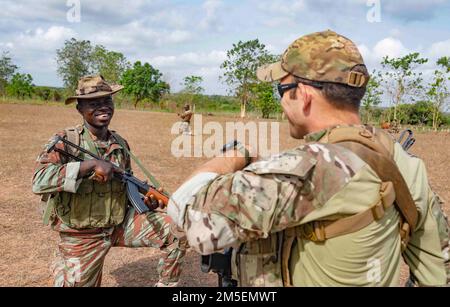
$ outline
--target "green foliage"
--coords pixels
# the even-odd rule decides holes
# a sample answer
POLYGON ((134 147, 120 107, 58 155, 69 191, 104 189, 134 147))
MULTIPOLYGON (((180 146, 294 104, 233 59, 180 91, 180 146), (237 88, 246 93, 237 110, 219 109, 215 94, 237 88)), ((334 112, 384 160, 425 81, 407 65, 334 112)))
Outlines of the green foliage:
POLYGON ((44 101, 46 101, 50 100, 52 93, 52 89, 49 87, 38 87, 38 86, 34 88, 34 93, 36 97, 44 101))
POLYGON ((97 45, 94 49, 92 54, 93 70, 101 75, 109 82, 116 84, 119 82, 123 74, 126 70, 130 68, 130 64, 122 53, 113 51, 108 51, 105 47, 101 45, 97 45))
POLYGON ((54 101, 58 101, 56 102, 62 101, 63 96, 62 95, 62 94, 60 90, 54 89, 51 94, 53 102, 54 101))
POLYGON ((180 94, 183 98, 182 99, 184 100, 184 104, 188 104, 192 105, 193 104, 197 105, 201 99, 202 93, 204 92, 204 88, 201 85, 203 81, 203 77, 197 76, 192 75, 190 76, 186 76, 183 81, 182 86, 183 84, 183 88, 180 94))
POLYGON ((268 52, 264 44, 260 43, 258 39, 257 39, 244 42, 240 41, 236 44, 233 44, 233 48, 227 51, 227 59, 222 63, 221 68, 224 72, 221 78, 229 87, 229 92, 237 97, 241 102, 241 116, 245 117, 245 107, 250 100, 251 88, 253 84, 257 82, 256 73, 257 68, 267 63, 274 62, 277 58, 268 52))
POLYGON ((86 40, 79 41, 74 38, 65 41, 64 47, 56 51, 57 57, 57 72, 60 77, 62 77, 64 84, 68 90, 72 92, 76 89, 79 79, 84 76, 88 75, 92 73, 92 56, 93 48, 90 41, 86 40))
POLYGON ((100 74, 108 81, 112 83, 118 83, 125 71, 130 68, 130 64, 122 53, 107 50, 103 45, 92 45, 89 40, 77 40, 73 38, 64 42, 64 47, 56 51, 57 56, 58 74, 63 80, 65 86, 69 92, 73 92, 77 88, 78 80, 82 77, 91 74, 100 74))
POLYGON ((450 90, 449 86, 448 81, 450 81, 450 57, 441 57, 436 63, 438 67, 434 72, 433 78, 428 87, 427 95, 428 99, 432 102, 433 124, 433 128, 437 129, 442 119, 439 115, 441 111, 446 111, 449 105, 450 90))
POLYGON ((13 76, 10 83, 6 86, 6 91, 9 96, 15 97, 19 99, 24 99, 27 97, 31 98, 33 93, 33 86, 32 82, 33 80, 30 74, 23 74, 17 73, 13 75, 13 76))
POLYGON ((402 103, 404 103, 406 98, 413 103, 419 97, 423 91, 422 78, 422 73, 417 73, 416 70, 419 66, 425 64, 429 59, 421 58, 419 53, 412 53, 403 57, 395 58, 383 57, 382 66, 385 71, 383 82, 387 91, 391 98, 394 108, 393 112, 394 120, 397 120, 397 107, 402 103))
POLYGON ((125 71, 119 83, 125 87, 123 91, 124 93, 132 96, 134 100, 134 105, 136 109, 138 103, 144 99, 149 99, 154 102, 158 102, 164 93, 170 93, 170 86, 162 80, 162 74, 148 63, 142 65, 140 61, 134 63, 133 67, 125 71))
POLYGON ((381 98, 383 92, 381 89, 381 72, 377 72, 374 70, 369 81, 367 85, 366 93, 362 100, 362 115, 364 123, 370 123, 372 119, 374 107, 380 105, 382 101, 381 98))
POLYGON ((14 73, 17 69, 18 67, 12 63, 12 60, 8 52, 3 52, 0 58, 0 94, 4 94, 6 85, 12 77, 14 73))
POLYGON ((270 115, 274 113, 278 113, 282 110, 278 99, 275 95, 273 86, 269 83, 261 82, 253 85, 251 89, 254 98, 252 102, 258 111, 259 110, 262 114, 262 118, 269 118, 270 115))
POLYGON ((193 76, 186 76, 183 81, 183 85, 184 87, 182 91, 183 92, 194 95, 198 95, 203 93, 204 89, 201 85, 202 81, 203 83, 203 79, 201 76, 197 76, 191 75, 193 76))

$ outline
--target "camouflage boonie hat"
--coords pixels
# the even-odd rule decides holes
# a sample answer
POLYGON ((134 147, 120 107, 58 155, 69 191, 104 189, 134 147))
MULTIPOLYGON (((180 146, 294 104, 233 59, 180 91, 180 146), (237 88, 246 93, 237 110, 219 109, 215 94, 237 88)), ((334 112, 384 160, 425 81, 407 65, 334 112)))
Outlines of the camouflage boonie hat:
POLYGON ((86 99, 90 99, 104 97, 112 95, 123 89, 123 86, 119 85, 109 85, 100 74, 96 76, 89 76, 83 77, 79 80, 78 85, 76 92, 76 96, 72 96, 66 99, 65 104, 69 104, 77 101, 78 98, 86 99))
POLYGON ((348 85, 354 87, 361 87, 366 86, 369 79, 368 75, 351 70, 358 65, 365 65, 362 56, 354 43, 347 38, 332 31, 326 31, 313 33, 299 38, 290 45, 283 55, 281 61, 259 68, 257 72, 257 77, 262 81, 270 82, 277 81, 291 74, 295 76, 313 81, 338 83, 348 85))

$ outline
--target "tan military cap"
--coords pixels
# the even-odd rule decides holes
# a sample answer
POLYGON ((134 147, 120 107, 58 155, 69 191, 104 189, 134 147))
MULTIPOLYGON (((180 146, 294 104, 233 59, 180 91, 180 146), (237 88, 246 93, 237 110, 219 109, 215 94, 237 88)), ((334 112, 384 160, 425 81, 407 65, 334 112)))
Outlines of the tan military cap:
POLYGON ((72 96, 66 99, 65 104, 69 104, 77 101, 77 99, 91 99, 104 97, 112 95, 123 89, 124 87, 120 85, 109 85, 100 74, 96 76, 89 76, 83 77, 79 80, 78 85, 76 92, 76 96, 72 96))
POLYGON ((295 76, 313 81, 326 82, 330 82, 344 84, 354 87, 361 87, 365 86, 369 80, 369 76, 359 72, 352 71, 355 66, 360 65, 365 65, 362 57, 356 45, 349 39, 332 31, 328 30, 323 32, 318 32, 303 36, 293 42, 283 54, 281 61, 259 68, 257 72, 257 77, 262 81, 271 82, 280 80, 290 74, 295 76))

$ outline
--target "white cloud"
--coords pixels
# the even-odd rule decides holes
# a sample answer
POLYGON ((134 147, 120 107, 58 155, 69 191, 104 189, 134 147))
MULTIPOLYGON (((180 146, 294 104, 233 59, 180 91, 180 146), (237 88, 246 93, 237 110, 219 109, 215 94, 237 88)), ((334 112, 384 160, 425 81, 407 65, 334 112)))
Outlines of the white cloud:
POLYGON ((306 8, 306 0, 295 0, 287 2, 283 0, 259 0, 258 3, 257 8, 263 11, 272 13, 275 17, 277 15, 296 16, 300 12, 304 11, 306 8))
POLYGON ((203 4, 203 6, 202 6, 205 11, 206 15, 200 23, 200 27, 205 30, 216 29, 214 30, 219 30, 219 23, 217 14, 217 10, 223 5, 222 1, 218 0, 206 0, 203 4))
POLYGON ((430 57, 438 59, 436 58, 439 58, 445 56, 450 56, 450 39, 447 40, 438 42, 437 42, 431 45, 429 52, 430 57))
POLYGON ((118 49, 132 52, 140 48, 149 48, 162 45, 183 43, 189 41, 192 37, 192 33, 188 31, 175 29, 175 30, 155 28, 148 25, 142 21, 133 21, 123 26, 105 30, 104 30, 94 34, 90 37, 93 42, 97 44, 103 44, 110 48, 118 48, 118 49))
POLYGON ((385 56, 393 57, 397 57, 405 55, 409 52, 408 50, 403 44, 400 40, 391 37, 387 37, 376 44, 373 49, 373 54, 376 59, 381 59, 385 56))
POLYGON ((148 60, 153 65, 159 68, 185 67, 188 66, 219 66, 226 58, 226 52, 222 51, 214 50, 208 53, 202 52, 193 52, 185 53, 177 55, 163 56, 156 56, 148 60))
POLYGON ((69 28, 64 27, 60 26, 53 26, 45 30, 39 27, 35 30, 29 30, 25 32, 20 34, 16 37, 10 42, 8 42, 8 45, 20 52, 22 49, 30 50, 53 51, 61 46, 64 40, 77 36, 76 32, 69 28))

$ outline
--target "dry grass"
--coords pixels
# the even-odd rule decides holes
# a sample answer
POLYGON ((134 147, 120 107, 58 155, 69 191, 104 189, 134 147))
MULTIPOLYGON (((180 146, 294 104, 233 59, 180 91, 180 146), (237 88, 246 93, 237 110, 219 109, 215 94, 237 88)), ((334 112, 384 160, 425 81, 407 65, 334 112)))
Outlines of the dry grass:
MULTIPOLYGON (((51 274, 49 269, 57 243, 57 234, 42 225, 38 197, 31 193, 31 179, 34 168, 34 162, 43 145, 53 133, 65 127, 74 125, 80 122, 80 117, 74 109, 48 106, 0 104, 0 178, 1 182, 0 199, 0 240, 2 244, 0 251, 0 286, 51 286, 51 274)), ((174 158, 170 152, 170 145, 175 136, 170 134, 170 129, 177 116, 172 114, 118 110, 111 126, 128 140, 135 153, 169 191, 174 191, 193 170, 207 159, 204 158, 174 158)), ((135 249, 113 248, 106 258, 103 282, 103 286, 150 286, 157 280, 156 265, 160 252, 153 249, 135 249)), ((417 142, 412 151, 425 160, 432 185, 442 198, 448 200, 450 192, 448 187, 450 159, 448 153, 450 146, 449 133, 432 134, 417 134, 417 142)), ((199 256, 189 251, 181 284, 185 286, 216 286, 216 275, 201 273, 199 269, 199 256)), ((288 128, 286 123, 280 123, 281 150, 296 146, 299 142, 288 137, 288 128)), ((228 119, 223 117, 211 117, 207 119, 223 123, 228 119)), ((137 170, 137 175, 142 178, 142 174, 137 170)), ((448 204, 445 211, 450 214, 448 204)))

